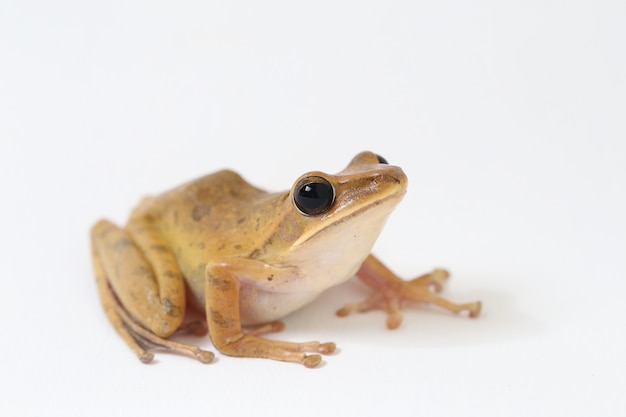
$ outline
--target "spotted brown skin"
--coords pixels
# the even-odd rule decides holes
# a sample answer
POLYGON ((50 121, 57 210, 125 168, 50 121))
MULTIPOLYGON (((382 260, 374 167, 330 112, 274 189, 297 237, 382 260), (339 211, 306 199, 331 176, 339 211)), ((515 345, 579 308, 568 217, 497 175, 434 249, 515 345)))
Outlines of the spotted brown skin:
POLYGON ((454 312, 468 311, 472 318, 480 313, 480 303, 455 304, 438 296, 431 289, 440 290, 448 272, 440 269, 409 281, 400 279, 370 253, 371 249, 387 218, 406 192, 407 178, 400 167, 389 165, 385 159, 370 152, 362 152, 355 157, 345 169, 334 175, 317 171, 303 174, 287 192, 268 193, 251 185, 233 171, 223 170, 182 185, 160 195, 142 200, 123 228, 105 220, 98 221, 91 230, 93 265, 102 306, 113 327, 142 362, 150 362, 154 356, 145 347, 160 347, 191 356, 205 363, 213 361, 214 353, 173 340, 171 336, 186 329, 198 334, 208 330, 214 346, 222 353, 232 356, 266 358, 303 364, 307 367, 316 367, 325 355, 333 353, 336 344, 316 342, 294 343, 262 338, 263 334, 282 330, 284 325, 278 320, 315 299, 320 293, 356 275, 376 291, 365 302, 346 305, 336 313, 342 317, 351 312, 381 308, 388 312, 388 328, 397 328, 402 320, 400 305, 407 301, 432 303, 454 312), (201 311, 207 325, 187 322, 194 311, 201 311))

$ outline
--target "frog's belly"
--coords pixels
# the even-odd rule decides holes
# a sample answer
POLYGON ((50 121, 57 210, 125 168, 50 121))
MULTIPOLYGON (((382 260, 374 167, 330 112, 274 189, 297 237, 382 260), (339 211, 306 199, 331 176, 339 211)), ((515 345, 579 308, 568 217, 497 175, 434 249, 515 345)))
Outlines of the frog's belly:
MULTIPOLYGON (((243 325, 252 325, 261 324, 281 319, 285 316, 311 302, 319 295, 323 288, 317 288, 309 291, 277 292, 245 282, 243 282, 240 289, 240 307, 241 321, 243 325)), ((193 307, 199 311, 205 311, 205 292, 204 279, 200 278, 194 279, 187 279, 188 295, 187 300, 193 307)))
POLYGON ((252 286, 243 286, 240 291, 240 309, 242 325, 253 325, 265 323, 281 319, 292 312, 300 308, 314 300, 320 294, 317 292, 280 293, 265 291, 260 288, 252 286))

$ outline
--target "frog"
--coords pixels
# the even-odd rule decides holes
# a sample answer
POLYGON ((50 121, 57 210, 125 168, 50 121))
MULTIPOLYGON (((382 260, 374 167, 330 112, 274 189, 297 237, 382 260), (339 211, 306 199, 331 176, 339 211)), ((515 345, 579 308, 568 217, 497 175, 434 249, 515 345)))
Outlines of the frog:
POLYGON ((336 351, 335 342, 287 342, 264 336, 284 329, 284 318, 315 300, 320 294, 356 276, 374 291, 362 302, 348 303, 335 312, 337 316, 379 309, 386 311, 386 324, 389 329, 398 329, 403 319, 401 307, 408 302, 432 304, 455 313, 467 312, 470 317, 477 317, 481 310, 481 302, 455 303, 438 295, 449 275, 445 269, 437 269, 408 281, 400 277, 370 252, 389 216, 406 193, 408 181, 404 171, 372 151, 358 153, 345 168, 335 175, 315 170, 301 175, 288 191, 269 192, 253 186, 233 170, 221 170, 181 185, 159 195, 144 198, 131 213, 125 226, 121 227, 106 219, 99 220, 90 230, 92 261, 100 301, 106 316, 118 334, 142 362, 151 363, 158 348, 193 357, 203 363, 214 362, 215 354, 196 345, 181 342, 177 334, 189 332, 201 335, 208 333, 214 347, 226 356, 270 359, 301 364, 309 368, 319 367, 323 356, 336 351))

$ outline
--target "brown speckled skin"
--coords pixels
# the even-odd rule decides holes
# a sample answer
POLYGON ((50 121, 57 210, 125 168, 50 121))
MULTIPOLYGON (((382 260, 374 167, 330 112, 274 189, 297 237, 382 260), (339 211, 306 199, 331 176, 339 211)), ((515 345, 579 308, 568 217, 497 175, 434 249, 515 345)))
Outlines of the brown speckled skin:
POLYGON ((204 282, 207 263, 216 259, 236 257, 257 258, 275 232, 280 222, 290 209, 286 203, 289 193, 267 193, 250 185, 233 171, 225 170, 201 178, 156 197, 146 199, 133 211, 130 222, 135 219, 148 218, 158 226, 160 231, 167 241, 191 290, 192 301, 196 306, 204 308, 204 282))

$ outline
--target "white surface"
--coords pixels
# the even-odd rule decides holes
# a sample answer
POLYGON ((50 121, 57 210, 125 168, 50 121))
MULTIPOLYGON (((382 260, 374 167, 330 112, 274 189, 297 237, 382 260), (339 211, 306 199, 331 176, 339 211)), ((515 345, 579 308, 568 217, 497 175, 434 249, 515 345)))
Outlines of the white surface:
MULTIPOLYGON (((428 416, 626 415, 626 220, 626 105, 625 2, 443 2, 219 2, 51 2, 5 1, 0 7, 0 223, 0 317, 3 333, 0 351, 0 415, 36 416, 185 415, 371 415, 383 413, 428 416), (293 364, 223 357, 210 366, 169 354, 158 355, 154 365, 141 365, 115 334, 99 308, 89 260, 88 228, 102 215, 122 224, 138 198, 223 167, 235 168, 256 185, 271 190, 287 189, 299 174, 314 169, 336 172, 359 150, 373 149, 406 170, 412 185, 377 244, 376 253, 406 278, 440 265, 453 273, 444 295, 458 301, 483 300, 485 313, 475 321, 426 308, 408 308, 402 328, 387 332, 380 311, 338 320, 332 312, 345 302, 363 297, 368 291, 357 282, 348 282, 287 319, 283 340, 334 340, 341 350, 315 371, 293 364)), ((208 337, 198 342, 209 349, 208 337)))

